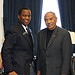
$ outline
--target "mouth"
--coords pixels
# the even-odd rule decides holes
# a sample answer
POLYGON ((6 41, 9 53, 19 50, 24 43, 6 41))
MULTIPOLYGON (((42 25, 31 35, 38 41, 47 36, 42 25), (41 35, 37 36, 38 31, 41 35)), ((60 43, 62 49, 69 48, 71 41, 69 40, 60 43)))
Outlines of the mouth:
POLYGON ((48 23, 47 26, 53 25, 53 23, 48 23))
POLYGON ((25 20, 25 22, 30 22, 27 20, 25 20))

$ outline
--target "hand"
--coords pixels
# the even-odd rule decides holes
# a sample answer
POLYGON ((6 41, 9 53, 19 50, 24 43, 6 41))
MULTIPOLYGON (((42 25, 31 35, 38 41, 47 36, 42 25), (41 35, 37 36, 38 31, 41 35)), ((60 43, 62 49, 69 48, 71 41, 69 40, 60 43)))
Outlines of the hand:
POLYGON ((40 75, 40 70, 38 70, 37 73, 37 75, 40 75))
POLYGON ((10 72, 9 75, 19 75, 14 71, 12 72, 10 72))

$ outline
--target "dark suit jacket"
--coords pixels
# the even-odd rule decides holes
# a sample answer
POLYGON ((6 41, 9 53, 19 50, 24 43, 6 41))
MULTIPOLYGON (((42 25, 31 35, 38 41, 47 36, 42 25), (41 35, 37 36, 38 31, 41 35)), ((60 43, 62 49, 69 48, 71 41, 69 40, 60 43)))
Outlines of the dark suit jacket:
MULTIPOLYGON (((28 34, 27 34, 20 23, 18 23, 18 24, 13 26, 13 27, 8 30, 5 36, 5 40, 2 50, 1 54, 2 52, 2 57, 4 69, 4 71, 8 73, 8 72, 15 71, 17 73, 19 74, 17 75, 31 75, 29 74, 30 72, 30 65, 32 61, 33 57, 33 45, 32 38, 31 40, 28 34)), ((32 37, 32 34, 31 35, 32 37)))
POLYGON ((40 70, 41 71, 41 75, 59 75, 64 74, 69 75, 70 74, 71 66, 71 62, 72 48, 71 40, 70 35, 67 31, 58 27, 56 27, 55 30, 54 30, 52 35, 46 48, 46 42, 47 32, 47 28, 42 30, 39 32, 38 31, 38 36, 37 40, 38 44, 37 49, 37 70, 40 70))

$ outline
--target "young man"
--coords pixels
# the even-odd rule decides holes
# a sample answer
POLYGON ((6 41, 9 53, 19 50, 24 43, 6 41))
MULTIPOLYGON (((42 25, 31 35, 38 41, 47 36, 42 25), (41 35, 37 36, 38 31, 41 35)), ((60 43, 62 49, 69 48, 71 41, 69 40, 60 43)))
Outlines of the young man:
POLYGON ((2 52, 2 57, 5 74, 6 73, 9 75, 30 75, 30 64, 32 63, 33 55, 33 40, 32 33, 30 29, 29 27, 28 29, 28 25, 31 19, 31 11, 27 8, 24 8, 20 9, 18 16, 18 18, 19 22, 8 30, 6 33, 5 38, 5 40, 2 50, 1 54, 2 52))

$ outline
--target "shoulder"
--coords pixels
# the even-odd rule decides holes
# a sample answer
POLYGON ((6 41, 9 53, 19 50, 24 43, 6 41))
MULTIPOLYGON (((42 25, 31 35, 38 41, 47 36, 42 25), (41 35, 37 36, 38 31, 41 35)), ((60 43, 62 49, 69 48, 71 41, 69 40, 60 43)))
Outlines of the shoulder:
POLYGON ((65 34, 65 33, 69 33, 68 30, 67 30, 63 28, 57 27, 58 32, 65 34))
POLYGON ((18 25, 14 25, 8 29, 5 33, 5 36, 12 35, 14 35, 15 33, 15 36, 18 31, 18 25))
POLYGON ((14 32, 19 31, 20 26, 18 22, 17 24, 10 27, 6 32, 14 32))
POLYGON ((63 28, 57 27, 58 34, 64 36, 70 36, 70 33, 68 32, 69 31, 63 28))
POLYGON ((47 29, 46 27, 45 29, 43 29, 39 31, 38 30, 38 34, 46 34, 44 33, 48 30, 47 29))
POLYGON ((17 25, 13 25, 12 27, 7 30, 9 31, 17 31, 19 26, 17 25))

